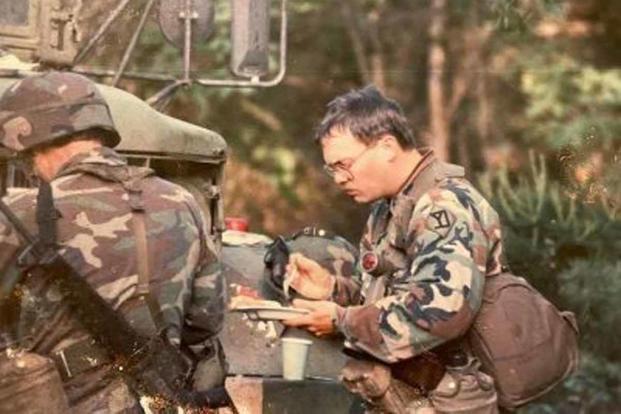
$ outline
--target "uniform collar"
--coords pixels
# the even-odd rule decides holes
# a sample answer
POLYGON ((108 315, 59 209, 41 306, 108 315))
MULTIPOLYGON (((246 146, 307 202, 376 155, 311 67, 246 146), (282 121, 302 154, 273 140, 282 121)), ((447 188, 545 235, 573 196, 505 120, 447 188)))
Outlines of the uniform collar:
POLYGON ((406 180, 397 194, 397 196, 406 195, 411 193, 417 182, 420 176, 424 174, 431 166, 438 163, 438 160, 433 150, 431 149, 424 149, 420 150, 421 158, 418 162, 414 167, 410 175, 406 180))
POLYGON ((432 149, 420 149, 421 158, 414 167, 412 171, 396 195, 387 199, 391 212, 393 212, 400 199, 411 194, 416 187, 416 183, 423 174, 427 175, 426 173, 430 170, 432 166, 439 162, 432 149))
POLYGON ((436 186, 439 181, 448 178, 463 178, 465 174, 464 168, 457 165, 445 163, 439 160, 435 155, 432 149, 422 149, 420 152, 422 157, 414 167, 410 176, 397 194, 388 200, 391 212, 393 216, 403 200, 410 205, 412 200, 415 202, 425 193, 436 186))
POLYGON ((77 154, 70 158, 68 162, 64 165, 61 168, 56 175, 56 177, 64 175, 66 171, 73 170, 77 165, 86 164, 93 164, 113 166, 122 166, 128 164, 121 157, 120 155, 110 148, 104 146, 85 152, 77 154))

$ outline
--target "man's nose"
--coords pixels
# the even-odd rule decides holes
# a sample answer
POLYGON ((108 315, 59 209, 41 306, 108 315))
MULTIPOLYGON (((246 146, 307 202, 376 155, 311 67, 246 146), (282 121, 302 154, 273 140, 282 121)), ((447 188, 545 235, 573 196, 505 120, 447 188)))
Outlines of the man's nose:
POLYGON ((336 170, 334 175, 333 178, 334 182, 338 185, 341 186, 349 181, 350 181, 351 177, 349 173, 345 171, 336 170))

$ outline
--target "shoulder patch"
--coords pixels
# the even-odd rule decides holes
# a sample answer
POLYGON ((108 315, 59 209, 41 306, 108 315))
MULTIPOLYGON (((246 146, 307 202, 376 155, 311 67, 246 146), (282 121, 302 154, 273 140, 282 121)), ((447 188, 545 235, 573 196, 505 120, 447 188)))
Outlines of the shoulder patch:
POLYGON ((430 230, 438 234, 444 238, 453 226, 455 222, 455 217, 452 212, 444 208, 438 207, 433 207, 428 216, 426 222, 426 227, 430 230))
POLYGON ((451 224, 449 218, 447 211, 444 209, 440 209, 430 213, 430 215, 435 221, 435 225, 434 229, 438 230, 450 227, 451 224))

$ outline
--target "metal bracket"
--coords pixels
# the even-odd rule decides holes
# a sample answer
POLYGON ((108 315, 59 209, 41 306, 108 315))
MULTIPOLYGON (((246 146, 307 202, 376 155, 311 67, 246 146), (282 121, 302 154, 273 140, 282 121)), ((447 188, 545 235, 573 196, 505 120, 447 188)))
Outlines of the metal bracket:
MULTIPOLYGON (((192 8, 193 0, 185 0, 186 11, 180 13, 179 17, 185 21, 185 31, 183 53, 183 75, 180 77, 164 74, 148 72, 134 72, 126 71, 127 66, 138 40, 144 28, 144 23, 139 24, 117 70, 105 70, 82 66, 73 68, 74 72, 88 75, 113 78, 115 85, 122 78, 147 80, 165 82, 169 84, 148 99, 148 103, 156 107, 167 99, 179 88, 186 85, 197 84, 203 86, 232 87, 236 88, 249 87, 271 87, 280 83, 284 78, 286 71, 287 41, 287 16, 286 12, 287 0, 280 0, 280 38, 279 69, 277 74, 272 79, 264 80, 257 76, 246 80, 230 79, 217 79, 206 77, 194 77, 191 73, 191 62, 193 21, 196 11, 192 8)), ((77 56, 75 63, 81 62, 88 53, 97 43, 110 27, 130 1, 122 0, 111 14, 102 27, 77 56)), ((143 12, 143 20, 149 12, 154 2, 149 0, 143 12)))
POLYGON ((79 36, 76 31, 77 27, 74 21, 76 14, 74 9, 81 7, 81 1, 71 9, 64 8, 57 0, 54 4, 44 3, 43 6, 42 23, 44 28, 41 49, 41 56, 43 60, 47 60, 69 65, 72 63, 73 59, 77 52, 77 43, 79 36))

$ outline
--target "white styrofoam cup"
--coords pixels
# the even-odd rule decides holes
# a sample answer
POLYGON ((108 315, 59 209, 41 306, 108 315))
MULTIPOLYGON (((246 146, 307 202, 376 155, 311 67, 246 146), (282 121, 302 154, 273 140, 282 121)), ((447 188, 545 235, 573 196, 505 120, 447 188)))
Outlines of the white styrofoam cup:
POLYGON ((311 340, 291 337, 286 337, 281 339, 282 351, 282 356, 283 378, 289 380, 301 380, 304 378, 309 349, 312 342, 311 340))

